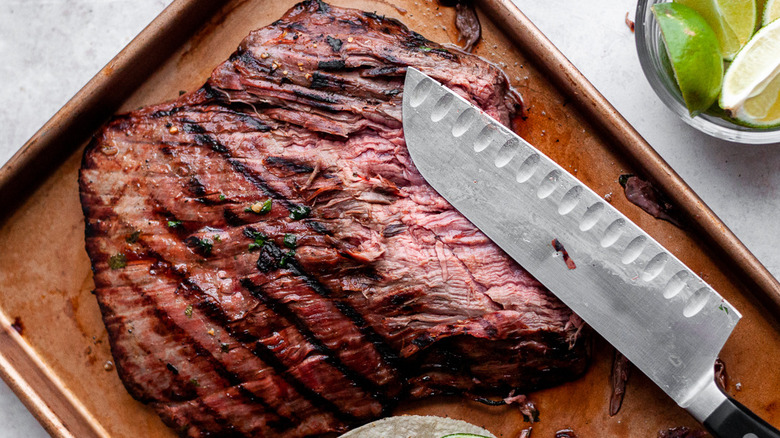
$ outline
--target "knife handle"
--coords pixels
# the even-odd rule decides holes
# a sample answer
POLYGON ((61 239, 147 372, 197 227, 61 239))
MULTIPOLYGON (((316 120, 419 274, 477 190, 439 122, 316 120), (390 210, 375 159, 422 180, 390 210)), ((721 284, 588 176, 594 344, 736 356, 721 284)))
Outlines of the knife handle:
POLYGON ((731 398, 727 398, 706 418, 703 424, 715 437, 722 438, 780 438, 780 432, 740 403, 731 398))

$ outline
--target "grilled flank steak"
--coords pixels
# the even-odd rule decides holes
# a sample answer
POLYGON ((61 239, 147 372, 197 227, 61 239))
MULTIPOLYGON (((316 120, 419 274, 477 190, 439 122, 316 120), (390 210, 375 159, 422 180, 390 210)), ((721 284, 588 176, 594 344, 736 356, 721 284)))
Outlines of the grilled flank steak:
POLYGON ((339 432, 390 413, 400 399, 457 393, 478 400, 551 386, 578 377, 586 367, 587 353, 579 319, 428 186, 413 165, 406 150, 401 121, 402 86, 407 65, 421 69, 508 125, 519 102, 501 71, 481 59, 429 41, 392 19, 310 0, 296 6, 277 22, 251 33, 203 87, 176 100, 114 117, 86 149, 80 174, 80 194, 86 221, 86 246, 93 265, 96 292, 121 380, 133 397, 152 406, 165 422, 184 436, 293 437, 339 432))

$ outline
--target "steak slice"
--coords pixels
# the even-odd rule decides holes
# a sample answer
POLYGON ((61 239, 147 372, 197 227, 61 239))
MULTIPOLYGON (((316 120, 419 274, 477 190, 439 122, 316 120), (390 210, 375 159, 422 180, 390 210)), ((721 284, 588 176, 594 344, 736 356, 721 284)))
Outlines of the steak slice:
POLYGON ((86 224, 86 247, 92 262, 97 295, 119 375, 132 396, 154 407, 165 422, 184 436, 303 436, 342 431, 391 412, 401 398, 460 393, 479 400, 547 387, 578 377, 587 366, 587 344, 578 318, 436 193, 414 168, 405 146, 401 118, 404 71, 411 65, 439 80, 504 123, 511 121, 519 101, 500 70, 480 58, 430 42, 395 20, 314 1, 301 2, 275 23, 251 33, 200 89, 171 102, 117 116, 101 130, 85 151, 79 183, 86 224))

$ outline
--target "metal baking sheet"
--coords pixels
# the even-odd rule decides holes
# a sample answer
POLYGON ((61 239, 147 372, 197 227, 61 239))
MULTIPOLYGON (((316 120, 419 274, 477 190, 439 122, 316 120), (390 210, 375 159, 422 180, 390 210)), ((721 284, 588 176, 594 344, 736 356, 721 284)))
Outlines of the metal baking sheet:
MULTIPOLYGON (((106 332, 92 291, 92 274, 84 246, 84 224, 78 197, 77 174, 83 148, 91 134, 112 114, 176 98, 180 90, 191 90, 201 85, 214 67, 229 56, 248 32, 278 19, 295 2, 263 0, 176 0, 57 114, 0 170, 0 202, 4 207, 0 231, 0 373, 53 437, 173 437, 150 408, 130 398, 108 361, 112 360, 106 332), (11 327, 18 320, 24 328, 21 334, 11 327)), ((731 394, 773 424, 780 424, 780 376, 765 365, 780 355, 780 337, 776 322, 780 307, 780 285, 706 206, 596 90, 509 0, 486 0, 478 3, 484 36, 474 52, 502 67, 525 99, 527 119, 518 124, 519 133, 581 179, 678 256, 743 312, 744 317, 721 354, 729 370, 731 394), (622 173, 636 173, 652 179, 683 212, 687 226, 684 230, 653 218, 626 201, 616 180, 622 173)), ((698 427, 695 422, 638 372, 632 374, 622 411, 615 417, 608 417, 609 376, 613 350, 602 341, 595 340, 592 366, 583 379, 529 395, 539 408, 541 421, 533 424, 534 436, 553 436, 558 429, 572 428, 581 436, 656 436, 659 429, 683 425, 698 427)), ((457 43, 453 8, 442 7, 434 0, 338 0, 331 3, 363 9, 396 18, 427 37, 442 43, 457 43)), ((450 396, 402 403, 395 413, 435 414, 463 419, 485 427, 498 436, 513 438, 528 425, 516 407, 489 407, 450 396)))

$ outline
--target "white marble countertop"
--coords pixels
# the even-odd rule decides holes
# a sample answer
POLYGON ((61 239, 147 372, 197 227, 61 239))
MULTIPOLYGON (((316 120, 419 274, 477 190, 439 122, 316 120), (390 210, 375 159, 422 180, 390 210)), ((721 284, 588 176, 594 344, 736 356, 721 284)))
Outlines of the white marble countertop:
MULTIPOLYGON (((631 0, 513 0, 525 13, 584 74, 723 220, 775 276, 780 276, 780 220, 775 216, 780 210, 780 145, 756 146, 741 145, 713 139, 690 128, 664 107, 643 76, 636 55, 633 35, 624 22, 626 12, 633 19, 636 2, 631 0)), ((44 123, 172 0, 1 0, 0 13, 0 77, 4 85, 0 90, 0 124, 2 131, 0 142, 0 165, 6 162, 40 126, 44 123)), ((0 380, 0 438, 45 437, 46 433, 7 387, 0 380)))

